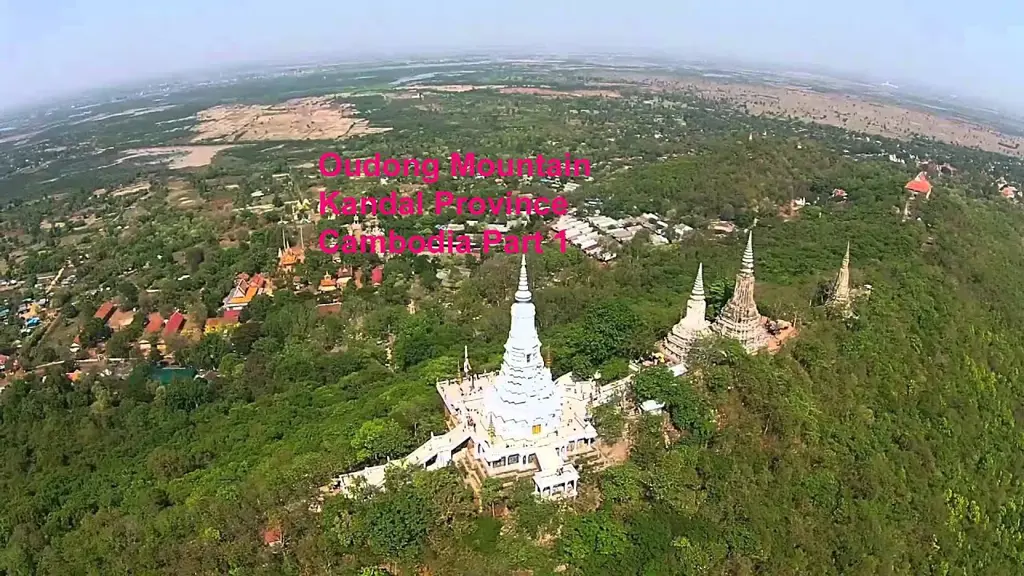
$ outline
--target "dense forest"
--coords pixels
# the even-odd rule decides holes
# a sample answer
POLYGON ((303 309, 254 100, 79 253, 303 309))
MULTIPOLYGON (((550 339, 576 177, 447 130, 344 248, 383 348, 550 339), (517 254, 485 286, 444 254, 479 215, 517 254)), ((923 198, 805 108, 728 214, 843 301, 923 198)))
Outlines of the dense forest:
MULTIPOLYGON (((763 314, 794 321, 800 333, 776 354, 747 355, 732 342, 706 341, 694 352, 688 376, 676 379, 663 369, 644 369, 634 381, 633 397, 664 401, 669 416, 625 417, 600 407, 593 417, 604 440, 627 437, 633 446, 628 462, 584 474, 578 499, 557 503, 536 500, 528 483, 505 488, 487 482, 477 500, 456 469, 392 472, 384 489, 328 498, 316 509, 318 489, 336 474, 400 457, 445 426, 435 380, 455 374, 466 344, 475 369, 494 369, 500 361, 518 262, 505 254, 467 263, 472 274, 455 289, 440 289, 432 266, 408 255, 386 261, 384 286, 347 292, 339 315, 317 315, 315 295, 282 290, 247 307, 243 325, 227 335, 213 333, 176 351, 179 362, 203 370, 206 378, 160 384, 143 357, 126 379, 91 375, 71 384, 61 366, 12 384, 0 396, 0 543, 0 575, 148 574, 435 574, 730 575, 1019 574, 1024 561, 1024 353, 1017 339, 1024 329, 1024 296, 1013 288, 1024 273, 1024 216, 1018 206, 979 191, 987 176, 980 168, 938 178, 930 201, 915 200, 912 219, 901 221, 908 169, 894 163, 852 159, 824 141, 801 144, 785 134, 749 140, 729 135, 703 140, 699 153, 662 157, 661 143, 584 192, 603 201, 609 213, 650 210, 697 224, 722 217, 753 226, 758 303, 763 314), (853 283, 873 287, 848 320, 827 314, 814 300, 836 271, 849 240, 853 283), (809 203, 796 214, 782 218, 776 208, 800 197, 809 203), (281 530, 283 545, 265 546, 266 530, 281 530), (849 193, 843 202, 831 197, 836 187, 849 193), (405 306, 413 294, 419 307, 414 315, 405 306), (391 363, 382 343, 393 338, 391 363)), ((553 372, 620 374, 627 361, 646 355, 679 318, 699 263, 703 263, 713 311, 726 299, 740 262, 742 235, 714 237, 699 231, 679 244, 657 247, 637 238, 607 267, 574 250, 530 256, 540 338, 551 355, 553 372)), ((188 303, 212 311, 236 273, 273 268, 280 229, 272 226, 224 248, 207 222, 155 207, 133 230, 130 246, 112 232, 89 241, 106 259, 87 265, 112 290, 153 310, 188 303), (120 270, 148 265, 153 254, 165 255, 165 268, 142 269, 139 284, 162 283, 159 296, 141 295, 122 285, 120 270)), ((330 263, 313 256, 297 273, 314 281, 330 263)), ((43 272, 59 262, 44 251, 23 264, 43 272)), ((538 145, 524 135, 506 154, 538 145)), ((594 152, 609 163, 622 150, 594 152)), ((405 129, 424 128, 411 116, 405 129)))

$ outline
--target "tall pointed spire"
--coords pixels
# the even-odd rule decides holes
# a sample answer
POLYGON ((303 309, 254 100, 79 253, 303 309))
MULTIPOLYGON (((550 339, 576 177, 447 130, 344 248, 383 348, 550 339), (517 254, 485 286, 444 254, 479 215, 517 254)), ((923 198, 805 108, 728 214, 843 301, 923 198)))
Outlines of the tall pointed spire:
POLYGON ((286 228, 282 228, 282 236, 283 248, 284 250, 288 250, 290 248, 287 240, 286 233, 286 228))
POLYGON ((708 333, 710 325, 706 318, 706 306, 703 282, 703 263, 700 263, 690 296, 687 302, 684 316, 670 331, 664 340, 659 343, 659 347, 669 361, 675 364, 684 364, 687 356, 694 342, 708 333))
POLYGON ((511 309, 511 322, 508 339, 505 344, 502 364, 493 386, 484 391, 484 411, 491 419, 499 436, 510 439, 522 439, 547 434, 557 429, 562 414, 562 389, 553 382, 549 369, 545 367, 541 352, 541 343, 537 334, 535 318, 536 311, 529 288, 525 255, 521 260, 518 288, 511 309))
POLYGON ((754 270, 754 261, 752 243, 752 230, 748 232, 748 238, 744 253, 743 252, 741 274, 753 276, 754 270))
POLYGON ((464 363, 463 368, 464 374, 468 376, 471 372, 471 368, 468 355, 468 345, 464 347, 464 363))
POLYGON ((741 270, 737 275, 733 295, 722 310, 711 328, 724 337, 739 341, 747 351, 751 352, 763 347, 768 342, 768 334, 764 326, 754 298, 755 281, 753 265, 752 230, 749 235, 743 256, 741 270))
POLYGON ((525 254, 523 254, 521 260, 521 266, 517 290, 515 293, 515 301, 524 303, 532 301, 532 295, 529 288, 525 254))
POLYGON ((302 231, 302 227, 300 224, 299 228, 299 232, 300 240, 299 247, 300 249, 304 249, 304 243, 302 231))
POLYGON ((850 299, 849 272, 850 254, 850 243, 848 242, 845 254, 839 271, 833 284, 832 289, 829 295, 828 305, 840 307, 844 308, 848 306, 850 299))
POLYGON ((703 301, 705 297, 703 281, 703 264, 700 263, 695 281, 694 282, 690 299, 694 301, 703 301))

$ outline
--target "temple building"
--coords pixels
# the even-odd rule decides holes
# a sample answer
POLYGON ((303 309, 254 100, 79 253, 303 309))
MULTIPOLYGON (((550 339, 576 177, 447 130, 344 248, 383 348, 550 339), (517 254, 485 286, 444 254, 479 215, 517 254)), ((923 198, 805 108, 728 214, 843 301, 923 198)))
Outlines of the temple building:
POLYGON ((932 191, 932 184, 928 181, 927 172, 922 171, 905 185, 905 189, 911 192, 912 196, 923 196, 926 200, 929 199, 932 191))
POLYGON ((610 401, 628 384, 628 378, 601 387, 591 380, 578 381, 569 373, 555 380, 542 356, 524 255, 522 260, 518 284, 511 310, 511 325, 500 369, 496 372, 477 374, 471 370, 467 346, 461 372, 457 378, 438 382, 437 389, 443 399, 449 431, 441 436, 435 436, 400 461, 373 467, 338 477, 324 491, 345 492, 362 483, 381 487, 388 465, 422 466, 431 471, 457 461, 467 472, 471 483, 478 488, 486 476, 510 480, 523 476, 532 476, 535 493, 542 497, 574 497, 578 489, 579 472, 573 461, 596 459, 597 432, 590 420, 590 408, 610 401))
POLYGON ((703 265, 700 263, 690 296, 687 302, 684 316, 671 330, 664 340, 660 343, 659 347, 669 362, 674 365, 684 366, 688 354, 694 342, 710 333, 711 324, 706 318, 706 305, 703 281, 703 265))
POLYGON ((300 226, 299 230, 300 240, 298 247, 292 247, 288 241, 284 231, 282 231, 282 238, 283 242, 282 247, 278 252, 279 264, 279 269, 289 273, 293 272, 297 264, 305 262, 304 244, 302 238, 302 230, 300 226))
POLYGON ((746 246, 742 259, 742 267, 736 277, 734 293, 711 327, 712 331, 724 337, 736 340, 750 353, 767 346, 771 337, 765 326, 766 321, 759 312, 754 297, 755 280, 754 273, 754 261, 752 245, 752 232, 749 232, 746 246))

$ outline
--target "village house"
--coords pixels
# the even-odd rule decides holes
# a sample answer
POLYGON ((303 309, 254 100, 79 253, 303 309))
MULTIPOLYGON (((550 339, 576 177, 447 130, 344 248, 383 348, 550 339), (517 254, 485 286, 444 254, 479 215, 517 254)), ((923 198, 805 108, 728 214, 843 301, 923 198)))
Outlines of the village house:
POLYGON ((153 312, 148 315, 146 324, 143 329, 142 335, 138 344, 140 350, 145 353, 149 351, 151 347, 151 339, 160 333, 164 324, 164 319, 159 312, 153 312))
POLYGON ((111 316, 115 310, 115 303, 112 301, 106 301, 95 311, 94 317, 99 319, 106 323, 111 316))
POLYGON ((240 310, 226 310, 221 317, 207 319, 204 331, 207 334, 218 332, 226 332, 240 324, 240 310))
POLYGON ((117 332, 129 327, 134 322, 135 314, 135 310, 127 310, 115 309, 110 315, 106 322, 106 324, 112 331, 117 332))

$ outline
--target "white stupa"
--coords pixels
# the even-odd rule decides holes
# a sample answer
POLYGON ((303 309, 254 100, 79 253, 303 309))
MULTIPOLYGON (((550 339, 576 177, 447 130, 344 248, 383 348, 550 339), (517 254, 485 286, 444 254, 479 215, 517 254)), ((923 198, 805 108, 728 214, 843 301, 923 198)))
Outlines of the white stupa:
POLYGON ((686 308, 684 316, 670 331, 666 337, 659 345, 667 360, 676 367, 674 371, 679 374, 685 371, 686 358, 695 341, 711 333, 711 324, 706 318, 706 305, 703 281, 703 265, 700 264, 686 308))
POLYGON ((346 491, 361 481, 378 486, 383 484, 386 465, 413 465, 435 470, 458 459, 476 480, 488 477, 511 479, 525 475, 532 476, 536 493, 543 497, 570 497, 576 495, 579 473, 571 459, 593 452, 597 441, 597 432, 589 420, 589 408, 619 397, 628 383, 628 378, 601 387, 591 380, 577 380, 569 373, 554 381, 542 357, 524 256, 521 263, 518 286, 511 309, 511 324, 500 371, 476 375, 471 372, 467 346, 464 350, 463 370, 458 378, 437 382, 437 389, 443 400, 450 430, 443 435, 434 437, 401 460, 340 476, 325 490, 346 491))
POLYGON ((503 361, 494 385, 484 390, 484 409, 488 425, 493 427, 496 434, 507 439, 526 439, 552 430, 557 427, 561 419, 562 392, 553 382, 549 368, 545 366, 541 353, 541 345, 535 326, 535 309, 528 283, 525 254, 522 258, 518 287, 511 310, 511 327, 504 349, 503 361))

